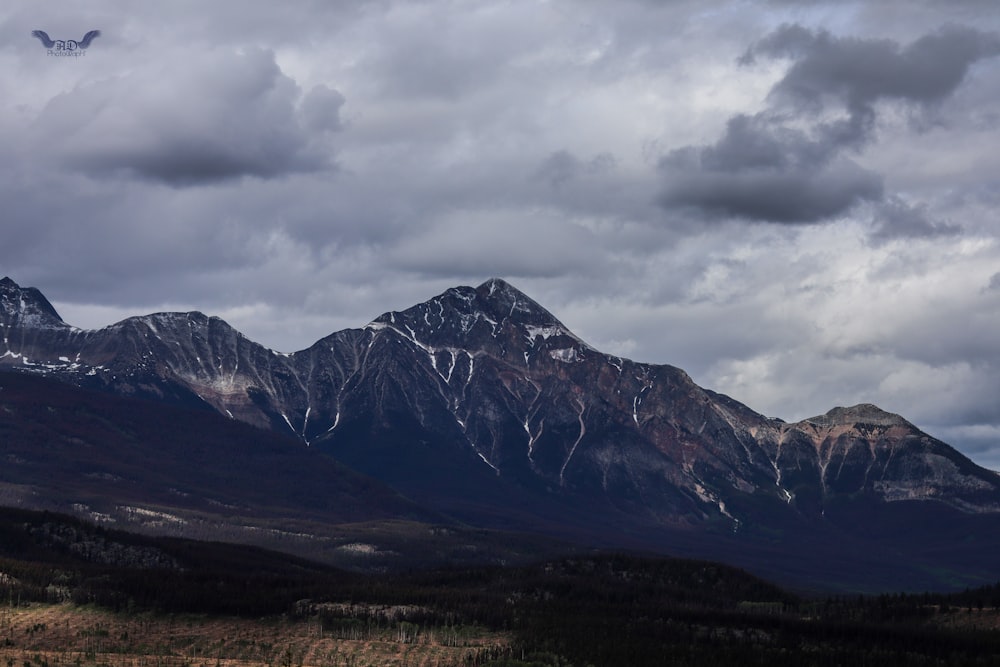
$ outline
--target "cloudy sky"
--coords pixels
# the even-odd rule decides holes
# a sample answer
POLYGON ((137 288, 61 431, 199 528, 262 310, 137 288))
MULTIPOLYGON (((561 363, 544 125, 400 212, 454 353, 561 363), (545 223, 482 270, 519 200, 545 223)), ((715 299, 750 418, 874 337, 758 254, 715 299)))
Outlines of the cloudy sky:
POLYGON ((745 1, 726 0, 292 1, 6 1, 0 11, 0 274, 42 290, 70 324, 94 329, 132 315, 164 310, 198 310, 223 317, 256 341, 283 352, 303 349, 322 336, 427 299, 450 287, 501 276, 529 294, 595 347, 636 360, 680 366, 700 384, 731 395, 769 416, 795 420, 866 401, 900 414, 991 468, 1000 469, 1000 10, 995 0, 745 1), (93 28, 102 31, 79 56, 52 56, 33 29, 53 40, 80 40, 93 28))

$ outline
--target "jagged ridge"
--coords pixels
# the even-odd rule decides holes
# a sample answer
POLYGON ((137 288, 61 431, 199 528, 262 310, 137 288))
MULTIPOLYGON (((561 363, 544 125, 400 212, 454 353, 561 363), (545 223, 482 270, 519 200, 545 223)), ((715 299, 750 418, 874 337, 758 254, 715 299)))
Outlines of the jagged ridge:
POLYGON ((644 364, 598 352, 574 335, 550 313, 504 280, 492 279, 475 288, 460 286, 404 311, 383 314, 363 328, 338 332, 295 354, 279 354, 250 341, 220 319, 197 313, 162 313, 128 319, 98 331, 81 331, 64 324, 40 292, 1 281, 5 347, 0 363, 118 392, 204 406, 245 422, 289 433, 441 510, 477 498, 469 514, 506 512, 511 498, 520 500, 532 516, 548 501, 581 508, 580 522, 594 513, 680 526, 717 522, 735 529, 759 519, 761 508, 819 517, 835 499, 863 496, 881 500, 937 500, 971 513, 1000 511, 1000 479, 900 418, 868 405, 840 408, 793 425, 767 418, 729 398, 698 387, 682 370, 669 366, 644 364))

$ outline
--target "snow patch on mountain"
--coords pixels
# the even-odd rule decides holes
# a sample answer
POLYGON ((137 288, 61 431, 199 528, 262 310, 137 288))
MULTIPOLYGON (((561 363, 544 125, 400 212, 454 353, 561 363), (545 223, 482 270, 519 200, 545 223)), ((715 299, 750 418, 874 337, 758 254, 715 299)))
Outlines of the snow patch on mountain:
POLYGON ((581 358, 575 348, 560 348, 560 349, 549 350, 549 355, 552 359, 566 363, 574 362, 580 360, 581 358))

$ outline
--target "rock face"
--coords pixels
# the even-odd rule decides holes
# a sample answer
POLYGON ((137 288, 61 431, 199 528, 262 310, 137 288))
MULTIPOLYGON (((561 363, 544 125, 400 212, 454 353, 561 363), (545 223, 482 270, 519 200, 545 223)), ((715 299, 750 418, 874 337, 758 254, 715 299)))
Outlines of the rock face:
POLYGON ((947 445, 923 433, 902 418, 869 405, 840 408, 794 425, 768 418, 727 397, 697 386, 680 368, 645 364, 601 353, 579 339, 546 310, 503 280, 453 289, 404 311, 384 314, 362 328, 337 332, 294 354, 279 354, 248 340, 222 320, 197 313, 164 313, 131 318, 97 331, 82 331, 65 324, 40 292, 5 279, 0 282, 1 365, 118 393, 202 406, 241 421, 293 435, 362 472, 389 483, 418 502, 460 518, 493 525, 628 526, 714 527, 734 532, 781 517, 816 518, 841 501, 891 502, 909 500, 934 501, 969 514, 1000 512, 1000 476, 979 467, 947 445))

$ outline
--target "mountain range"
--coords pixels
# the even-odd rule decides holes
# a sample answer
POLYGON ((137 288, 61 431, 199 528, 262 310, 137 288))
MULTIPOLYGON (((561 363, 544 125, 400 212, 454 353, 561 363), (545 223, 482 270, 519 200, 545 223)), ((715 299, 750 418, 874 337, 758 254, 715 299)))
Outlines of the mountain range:
MULTIPOLYGON (((903 418, 867 404, 840 408, 794 424, 764 416, 727 396, 699 387, 678 367, 640 363, 598 351, 576 336, 539 304, 503 280, 492 279, 476 287, 456 287, 404 311, 385 313, 361 328, 336 332, 293 354, 276 353, 246 338, 222 320, 199 313, 162 313, 130 318, 99 330, 80 330, 64 322, 42 293, 0 279, 0 368, 84 392, 90 402, 130 400, 150 411, 172 410, 170 423, 210 419, 212 425, 187 430, 248 429, 231 438, 227 457, 240 456, 240 441, 268 436, 270 460, 296 461, 280 469, 287 484, 339 494, 341 501, 288 506, 289 487, 256 484, 268 471, 251 466, 225 482, 233 489, 254 489, 253 503, 231 496, 224 502, 245 506, 243 519, 283 506, 282 520, 304 519, 324 525, 395 519, 438 525, 528 533, 590 547, 635 549, 723 559, 800 586, 945 588, 1000 580, 1000 475, 980 467, 948 445, 924 433, 903 418)), ((104 505, 195 510, 190 491, 185 504, 160 491, 171 486, 168 476, 148 485, 135 467, 126 475, 150 495, 104 505)), ((23 490, 37 484, 47 465, 39 459, 33 466, 6 466, 0 481, 23 490)), ((186 476, 183 444, 160 438, 148 461, 172 457, 172 475, 186 476)), ((96 497, 119 494, 117 489, 78 483, 83 502, 69 494, 59 502, 91 508, 96 497)), ((45 421, 37 413, 32 419, 7 419, 10 434, 45 421)), ((87 468, 82 457, 63 471, 87 468)), ((0 390, 0 409, 10 403, 0 390)))

